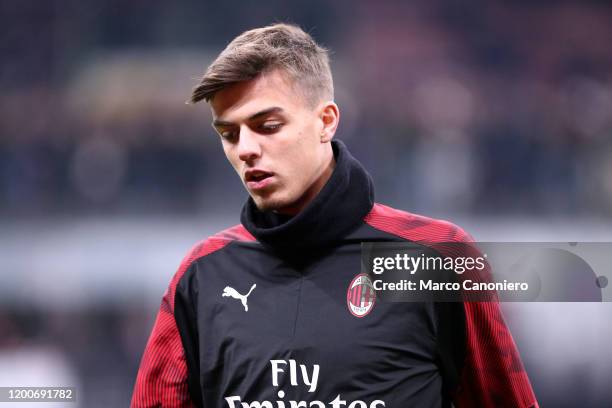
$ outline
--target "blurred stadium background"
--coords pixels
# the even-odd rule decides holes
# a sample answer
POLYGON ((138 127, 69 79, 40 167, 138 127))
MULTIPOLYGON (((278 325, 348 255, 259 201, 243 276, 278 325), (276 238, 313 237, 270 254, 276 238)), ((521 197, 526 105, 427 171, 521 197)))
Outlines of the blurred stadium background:
MULTIPOLYGON (((244 30, 276 21, 296 22, 333 50, 332 65, 342 117, 338 135, 371 172, 377 185, 377 200, 413 212, 455 221, 482 241, 612 241, 612 5, 604 1, 460 1, 358 2, 345 0, 293 3, 281 1, 154 1, 0 0, 2 62, 0 79, 0 385, 76 385, 80 407, 127 407, 138 365, 163 292, 183 255, 194 242, 236 222, 246 194, 225 158, 211 127, 207 105, 185 105, 198 76, 230 39, 244 30)), ((542 407, 602 407, 612 403, 609 379, 612 374, 612 304, 503 304, 542 407)))

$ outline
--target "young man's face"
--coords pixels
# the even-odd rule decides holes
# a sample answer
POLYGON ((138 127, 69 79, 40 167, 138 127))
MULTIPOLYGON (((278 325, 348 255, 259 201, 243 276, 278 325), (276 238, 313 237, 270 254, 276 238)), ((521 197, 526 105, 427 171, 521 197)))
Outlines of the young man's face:
POLYGON ((281 70, 274 70, 251 80, 232 85, 216 93, 211 102, 213 125, 220 136, 225 154, 240 177, 247 190, 260 210, 272 210, 288 214, 296 214, 319 192, 331 174, 334 163, 330 142, 337 126, 338 110, 333 102, 322 103, 316 107, 310 107, 304 100, 302 94, 292 87, 287 76, 281 70))

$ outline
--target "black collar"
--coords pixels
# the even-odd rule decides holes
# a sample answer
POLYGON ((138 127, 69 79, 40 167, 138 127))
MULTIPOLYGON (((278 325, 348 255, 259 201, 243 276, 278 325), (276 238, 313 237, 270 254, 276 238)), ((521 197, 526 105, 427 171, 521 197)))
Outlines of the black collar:
POLYGON ((374 202, 373 183, 370 176, 360 163, 351 155, 345 145, 340 141, 331 141, 336 163, 333 173, 328 181, 316 197, 299 213, 292 217, 286 216, 269 211, 261 212, 250 197, 243 207, 241 215, 241 222, 247 230, 263 244, 281 252, 298 252, 304 250, 324 250, 338 243, 355 228, 362 223, 363 219, 370 211, 374 202))

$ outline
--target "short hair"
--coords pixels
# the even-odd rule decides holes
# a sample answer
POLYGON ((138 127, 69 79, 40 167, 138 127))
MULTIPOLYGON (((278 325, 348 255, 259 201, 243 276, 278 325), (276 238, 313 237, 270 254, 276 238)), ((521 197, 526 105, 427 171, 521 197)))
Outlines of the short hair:
POLYGON ((279 23, 246 31, 231 41, 207 69, 199 84, 194 88, 190 99, 193 104, 205 99, 208 103, 217 92, 235 83, 254 79, 263 73, 278 69, 283 70, 298 86, 308 104, 313 105, 325 98, 333 99, 333 83, 329 61, 329 51, 315 42, 313 38, 296 25, 283 23, 279 23))

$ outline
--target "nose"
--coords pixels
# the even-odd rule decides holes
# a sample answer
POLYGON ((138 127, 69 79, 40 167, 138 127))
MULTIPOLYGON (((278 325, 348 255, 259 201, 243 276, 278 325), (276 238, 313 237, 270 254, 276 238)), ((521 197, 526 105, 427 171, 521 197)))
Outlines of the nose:
POLYGON ((238 145, 238 155, 241 160, 246 162, 251 161, 261 156, 261 147, 258 142, 257 135, 248 128, 248 126, 244 126, 240 129, 240 133, 238 145))

